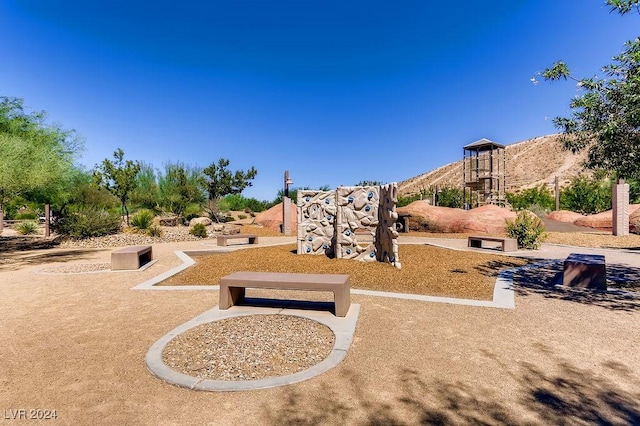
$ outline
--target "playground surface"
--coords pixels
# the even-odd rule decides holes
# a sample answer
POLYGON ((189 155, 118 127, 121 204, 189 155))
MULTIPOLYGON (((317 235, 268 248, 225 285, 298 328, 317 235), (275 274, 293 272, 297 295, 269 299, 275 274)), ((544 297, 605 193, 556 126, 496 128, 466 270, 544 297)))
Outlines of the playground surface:
MULTIPOLYGON (((637 336, 640 322, 640 304, 623 296, 594 298, 537 287, 535 270, 514 277, 515 309, 501 309, 352 293, 352 302, 361 305, 353 341, 342 363, 317 377, 291 385, 258 390, 230 392, 199 392, 167 384, 150 373, 144 363, 148 349, 163 335, 218 305, 217 290, 181 291, 131 291, 133 287, 183 263, 173 251, 206 249, 200 241, 153 245, 155 264, 143 271, 70 274, 41 274, 43 268, 72 263, 108 263, 111 250, 52 249, 31 254, 27 263, 1 265, 0 282, 0 420, 10 423, 23 410, 55 410, 57 424, 412 424, 470 424, 583 424, 587 423, 640 424, 640 340, 637 336)), ((535 258, 560 259, 569 251, 604 253, 609 263, 635 270, 640 268, 640 252, 576 248, 550 244, 537 251, 535 258)), ((435 243, 464 251, 464 241, 439 240, 435 243)), ((260 238, 260 245, 294 241, 294 238, 260 238)), ((406 237, 400 243, 426 244, 428 238, 406 237)))

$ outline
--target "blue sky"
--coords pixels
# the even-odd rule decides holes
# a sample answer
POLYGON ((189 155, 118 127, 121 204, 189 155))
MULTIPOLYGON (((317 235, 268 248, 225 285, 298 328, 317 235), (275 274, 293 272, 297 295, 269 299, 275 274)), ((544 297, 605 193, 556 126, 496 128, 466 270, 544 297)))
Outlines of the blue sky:
POLYGON ((562 58, 577 76, 593 76, 621 50, 625 41, 640 35, 638 14, 622 17, 609 11, 603 0, 481 0, 461 2, 424 1, 305 1, 301 0, 169 1, 4 0, 0 2, 0 95, 24 98, 28 108, 48 111, 50 121, 78 131, 86 140, 80 162, 90 169, 120 146, 127 157, 157 166, 176 161, 204 167, 221 157, 229 158, 232 169, 255 167, 259 171, 253 185, 243 195, 272 200, 282 185, 283 170, 289 170, 296 187, 352 185, 361 180, 400 181, 462 158, 462 146, 484 137, 505 145, 556 132, 549 118, 568 114, 568 100, 577 93, 574 83, 531 83, 530 77, 562 58))

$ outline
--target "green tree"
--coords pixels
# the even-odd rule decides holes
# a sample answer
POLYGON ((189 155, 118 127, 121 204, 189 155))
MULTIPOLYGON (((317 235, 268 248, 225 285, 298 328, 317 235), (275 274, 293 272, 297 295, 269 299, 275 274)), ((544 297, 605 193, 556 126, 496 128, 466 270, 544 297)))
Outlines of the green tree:
MULTIPOLYGON (((587 168, 600 169, 616 172, 619 178, 640 178, 640 37, 626 43, 623 52, 613 58, 613 63, 602 67, 606 79, 588 78, 576 79, 571 73, 566 63, 559 61, 543 71, 542 76, 547 80, 571 79, 577 82, 581 93, 570 102, 571 113, 570 117, 556 117, 553 124, 563 132, 563 143, 565 148, 575 152, 588 149, 587 168)), ((607 4, 615 11, 623 15, 634 10, 640 13, 640 1, 620 0, 608 0, 607 4)))
POLYGON ((133 205, 144 208, 153 210, 158 208, 159 204, 159 189, 156 176, 156 171, 153 166, 153 165, 141 162, 140 165, 140 171, 136 177, 136 187, 131 193, 130 201, 133 205))
POLYGON ((172 212, 179 216, 183 216, 189 204, 201 204, 205 201, 205 196, 202 189, 205 182, 201 169, 194 167, 190 167, 181 163, 169 163, 164 166, 165 168, 164 174, 159 174, 158 180, 159 194, 159 204, 164 210, 172 212))
POLYGON ((532 206, 538 206, 546 211, 552 210, 555 206, 555 197, 545 184, 543 184, 538 187, 529 188, 516 193, 506 193, 507 200, 515 210, 531 209, 532 206))
POLYGON ((246 188, 252 186, 252 181, 257 174, 257 170, 252 166, 249 170, 245 171, 240 170, 232 172, 228 169, 229 163, 229 159, 220 158, 217 163, 212 163, 202 171, 207 176, 206 185, 209 202, 209 208, 216 220, 218 220, 219 201, 223 196, 231 194, 239 194, 246 188))
POLYGON ((46 113, 42 112, 26 113, 24 106, 24 101, 18 98, 0 97, 0 210, 3 210, 4 204, 14 197, 23 194, 36 194, 46 202, 50 202, 57 198, 63 199, 63 192, 68 191, 68 186, 77 170, 73 163, 82 148, 82 143, 74 130, 65 130, 57 126, 45 124, 46 113))
POLYGON ((131 193, 135 188, 137 183, 136 178, 141 169, 140 162, 129 160, 124 161, 124 151, 119 148, 113 153, 114 161, 105 158, 100 165, 96 165, 94 171, 94 178, 97 183, 105 188, 119 199, 121 206, 121 215, 126 218, 126 222, 129 226, 129 212, 127 206, 127 202, 131 193))
POLYGON ((587 214, 598 213, 612 208, 612 180, 601 173, 597 173, 594 177, 579 176, 573 179, 570 186, 563 189, 560 193, 560 204, 562 209, 568 210, 580 213, 587 214))
POLYGON ((462 208, 464 204, 464 195, 462 189, 453 187, 444 187, 438 190, 437 197, 437 206, 454 208, 462 208))

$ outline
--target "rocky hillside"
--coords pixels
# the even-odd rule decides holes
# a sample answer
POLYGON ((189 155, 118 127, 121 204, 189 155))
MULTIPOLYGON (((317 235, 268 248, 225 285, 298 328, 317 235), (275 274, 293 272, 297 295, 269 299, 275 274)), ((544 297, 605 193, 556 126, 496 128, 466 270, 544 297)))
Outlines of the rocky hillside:
MULTIPOLYGON (((553 185, 557 175, 561 186, 566 185, 575 176, 583 171, 582 164, 586 158, 586 151, 576 155, 563 150, 558 135, 549 135, 511 144, 506 146, 506 164, 507 170, 506 181, 507 191, 511 192, 543 184, 553 185)), ((436 185, 443 187, 451 186, 456 187, 462 187, 462 160, 451 163, 421 175, 402 181, 398 185, 400 195, 411 195, 436 185)))

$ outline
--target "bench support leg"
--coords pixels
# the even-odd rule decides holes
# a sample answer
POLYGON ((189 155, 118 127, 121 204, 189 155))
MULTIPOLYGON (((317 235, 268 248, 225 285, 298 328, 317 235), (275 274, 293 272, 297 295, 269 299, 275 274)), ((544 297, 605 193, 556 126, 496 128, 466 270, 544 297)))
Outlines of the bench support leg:
POLYGON ((245 293, 245 287, 230 287, 220 285, 219 309, 225 310, 236 304, 240 303, 244 299, 245 293))
POLYGON ((345 317, 349 310, 351 302, 350 299, 350 289, 348 286, 340 290, 334 292, 334 296, 335 314, 338 317, 345 317))

